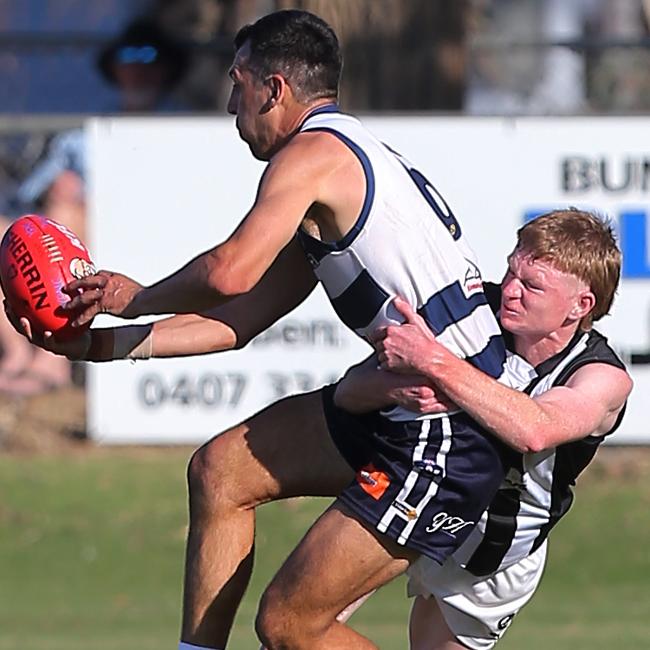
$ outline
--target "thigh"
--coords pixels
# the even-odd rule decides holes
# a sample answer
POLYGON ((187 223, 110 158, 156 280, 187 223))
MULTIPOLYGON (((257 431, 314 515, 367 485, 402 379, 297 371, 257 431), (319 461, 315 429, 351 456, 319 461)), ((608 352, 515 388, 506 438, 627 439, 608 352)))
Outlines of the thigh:
POLYGON ((448 626, 435 598, 431 597, 427 599, 419 595, 414 599, 409 622, 409 630, 410 650, 464 650, 465 646, 458 642, 448 626))
POLYGON ((192 462, 202 477, 209 476, 216 490, 228 490, 227 498, 238 502, 239 506, 252 507, 268 501, 295 496, 336 496, 354 477, 353 471, 339 453, 331 438, 323 412, 321 390, 310 393, 289 397, 274 404, 242 423, 213 438, 196 452, 192 462))
POLYGON ((336 619, 338 614, 351 604, 404 572, 414 557, 413 552, 398 546, 390 540, 381 538, 353 515, 343 504, 335 503, 317 521, 285 562, 265 593, 262 607, 267 605, 316 626, 326 625, 336 619))
POLYGON ((417 615, 417 626, 411 624, 412 640, 425 641, 428 626, 437 630, 438 645, 414 644, 412 650, 446 650, 457 646, 444 645, 454 639, 460 646, 476 650, 487 650, 493 647, 508 629, 514 618, 533 596, 542 577, 546 555, 546 543, 530 555, 523 558, 518 562, 486 577, 473 576, 451 557, 442 567, 431 566, 432 561, 423 557, 410 568, 409 592, 420 596, 432 595, 427 600, 419 599, 417 615), (441 629, 445 632, 441 638, 441 629))

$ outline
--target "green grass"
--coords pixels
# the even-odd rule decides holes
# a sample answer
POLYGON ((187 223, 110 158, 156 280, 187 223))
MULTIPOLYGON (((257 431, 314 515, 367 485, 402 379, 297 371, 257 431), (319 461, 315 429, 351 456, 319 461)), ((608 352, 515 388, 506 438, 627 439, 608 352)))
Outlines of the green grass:
MULTIPOLYGON (((115 450, 54 457, 0 457, 0 650, 139 650, 175 648, 178 635, 186 509, 184 474, 187 450, 171 449, 143 451, 115 450)), ((650 571, 650 554, 647 549, 650 532, 650 488, 644 476, 627 473, 616 479, 593 471, 580 489, 575 509, 554 534, 548 570, 537 596, 513 625, 499 648, 595 650, 650 647, 650 590, 646 587, 650 571)), ((276 568, 328 501, 304 499, 261 507, 258 520, 257 563, 251 587, 241 608, 229 648, 233 650, 256 649, 252 625, 258 597, 276 568)), ((354 626, 388 650, 405 648, 408 605, 401 580, 379 592, 353 619, 354 626)))

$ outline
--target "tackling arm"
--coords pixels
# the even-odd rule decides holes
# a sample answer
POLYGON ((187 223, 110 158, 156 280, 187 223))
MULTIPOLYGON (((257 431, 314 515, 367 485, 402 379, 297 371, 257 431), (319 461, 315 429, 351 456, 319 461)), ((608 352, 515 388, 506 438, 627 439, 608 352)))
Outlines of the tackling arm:
POLYGON ((505 386, 449 352, 442 345, 436 344, 444 353, 437 349, 428 362, 428 376, 448 394, 450 398, 479 422, 507 444, 522 453, 536 452, 591 435, 607 433, 612 427, 632 388, 631 379, 625 371, 607 364, 597 363, 586 365, 575 372, 565 386, 554 387, 535 398, 505 386))
POLYGON ((394 304, 406 319, 405 325, 387 328, 377 338, 378 357, 383 368, 398 372, 419 373, 431 380, 455 403, 507 444, 520 452, 536 452, 590 435, 607 433, 612 427, 632 388, 632 381, 626 372, 611 365, 600 363, 589 364, 577 370, 565 385, 552 388, 534 399, 502 384, 456 356, 437 341, 426 324, 405 301, 397 299, 394 304))
POLYGON ((409 410, 420 413, 437 413, 449 410, 450 404, 430 384, 425 377, 418 375, 409 375, 390 372, 378 368, 376 355, 372 355, 364 361, 350 368, 338 384, 333 399, 338 406, 352 413, 364 413, 389 407, 397 404, 409 410))

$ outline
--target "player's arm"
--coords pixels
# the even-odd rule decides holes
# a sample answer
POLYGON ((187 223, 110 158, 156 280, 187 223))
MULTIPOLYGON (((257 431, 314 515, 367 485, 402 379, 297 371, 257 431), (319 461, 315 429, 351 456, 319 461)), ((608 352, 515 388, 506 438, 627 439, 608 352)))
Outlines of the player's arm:
POLYGON ((445 354, 434 354, 429 361, 429 376, 464 410, 511 447, 521 452, 536 452, 591 435, 607 433, 612 427, 632 388, 631 379, 625 371, 607 364, 598 363, 590 364, 576 371, 566 385, 555 387, 534 398, 503 385, 474 367, 445 350, 445 354))
POLYGON ((322 134, 299 134, 272 159, 263 175, 254 205, 230 237, 226 241, 196 257, 170 276, 148 287, 143 287, 118 274, 102 272, 98 276, 69 284, 70 291, 82 289, 83 293, 71 299, 66 308, 73 312, 82 311, 76 320, 77 325, 86 322, 101 311, 129 318, 150 314, 201 312, 250 291, 259 281, 281 251, 294 236, 308 209, 321 198, 323 186, 337 162, 332 159, 335 149, 321 146, 322 134))
POLYGON ((306 299, 317 283, 298 241, 294 240, 281 253, 257 285, 249 292, 225 304, 200 314, 182 314, 148 324, 92 329, 73 342, 59 343, 50 336, 45 339, 32 337, 29 325, 14 322, 14 326, 37 345, 76 360, 105 361, 127 358, 172 357, 204 354, 243 347, 253 338, 306 299))
POLYGON ((336 405, 352 413, 364 413, 398 405, 417 413, 436 413, 448 411, 450 406, 444 395, 434 389, 423 376, 402 374, 386 371, 378 367, 377 358, 374 354, 365 360, 349 369, 337 385, 334 397, 336 405))
POLYGON ((566 385, 553 388, 534 399, 502 384, 456 356, 437 342, 423 320, 413 312, 405 301, 397 300, 396 306, 406 319, 406 324, 399 327, 389 327, 381 334, 377 344, 380 350, 378 357, 383 367, 399 372, 420 373, 438 385, 450 399, 507 444, 521 452, 535 452, 595 434, 606 434, 612 427, 632 388, 632 382, 627 372, 607 364, 597 363, 584 366, 575 372, 566 385))

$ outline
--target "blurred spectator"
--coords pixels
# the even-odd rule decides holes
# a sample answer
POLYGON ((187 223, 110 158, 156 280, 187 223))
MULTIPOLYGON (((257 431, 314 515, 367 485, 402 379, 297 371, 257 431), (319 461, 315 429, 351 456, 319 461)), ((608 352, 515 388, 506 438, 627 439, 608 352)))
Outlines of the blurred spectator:
POLYGON ((77 128, 57 134, 51 139, 44 156, 35 166, 16 191, 16 202, 22 212, 38 212, 64 224, 84 240, 85 236, 85 150, 83 129, 77 128))
MULTIPOLYGON (((189 60, 187 49, 170 38, 152 22, 140 18, 128 26, 121 34, 102 49, 97 58, 97 69, 107 82, 115 86, 117 94, 116 110, 123 113, 157 113, 178 110, 179 105, 170 99, 171 92, 187 71, 189 60)), ((85 240, 85 146, 83 130, 78 128, 63 132, 53 137, 44 155, 17 189, 16 197, 20 212, 37 211, 66 225, 85 240)))
MULTIPOLYGON (((181 80, 188 69, 189 59, 187 49, 170 38, 151 21, 137 20, 126 28, 124 32, 102 49, 97 58, 97 68, 107 82, 114 85, 118 94, 115 111, 134 113, 169 112, 179 110, 181 106, 170 99, 170 93, 181 80)), ((86 242, 85 174, 86 170, 84 132, 78 128, 62 132, 53 137, 43 157, 34 167, 16 191, 16 201, 19 213, 36 212, 65 225, 86 242)), ((69 383, 71 379, 70 366, 65 358, 52 355, 32 346, 14 332, 4 315, 0 313, 0 392, 16 395, 32 395, 69 383)), ((0 227, 4 233, 10 222, 1 217, 0 227)))
POLYGON ((310 11, 320 16, 333 26, 341 42, 345 67, 340 90, 341 103, 345 110, 459 110, 462 105, 465 63, 465 35, 466 15, 470 0, 312 0, 153 0, 152 10, 161 25, 196 46, 191 73, 181 92, 196 110, 223 111, 230 91, 230 81, 226 74, 232 60, 232 38, 241 26, 275 10, 294 8, 310 11))
MULTIPOLYGON (((47 147, 45 155, 36 165, 17 190, 14 204, 20 212, 39 212, 66 225, 81 237, 85 237, 84 158, 83 133, 81 129, 72 129, 55 136, 47 147)), ((66 359, 52 355, 30 344, 15 332, 2 312, 0 316, 0 393, 16 396, 30 396, 69 384, 71 380, 70 364, 66 359)), ((7 217, 0 217, 0 230, 3 235, 11 222, 7 217)))
POLYGON ((170 97, 173 90, 186 74, 189 64, 189 54, 188 49, 168 36, 153 22, 143 19, 134 22, 121 34, 101 51, 97 60, 97 66, 104 79, 116 88, 118 95, 118 103, 117 110, 121 112, 165 112, 179 110, 183 108, 170 97))

